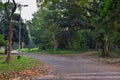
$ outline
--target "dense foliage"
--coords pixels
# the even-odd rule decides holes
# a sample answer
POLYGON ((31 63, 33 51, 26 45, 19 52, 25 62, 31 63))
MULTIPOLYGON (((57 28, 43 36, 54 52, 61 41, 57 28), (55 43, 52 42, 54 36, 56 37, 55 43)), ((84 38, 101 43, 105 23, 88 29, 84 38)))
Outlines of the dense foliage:
MULTIPOLYGON (((8 19, 7 15, 10 15, 11 9, 13 5, 13 3, 10 3, 8 6, 7 10, 8 10, 6 14, 5 3, 4 5, 1 1, 0 5, 1 3, 1 5, 0 9, 1 7, 0 12, 0 34, 4 34, 5 40, 8 40, 9 32, 9 27, 8 29, 9 24, 8 23, 8 19)), ((19 27, 20 21, 19 23, 20 18, 20 14, 15 13, 13 17, 13 40, 12 38, 13 42, 13 46, 14 44, 18 44, 19 38, 19 27)), ((22 39, 21 37, 21 44, 22 42, 27 45, 28 45, 29 41, 28 32, 26 28, 26 25, 22 20, 21 25, 22 25, 21 29, 22 33, 21 32, 22 37, 21 35, 22 39)))
POLYGON ((7 45, 7 41, 5 41, 4 36, 3 34, 0 34, 0 47, 5 46, 7 45))
MULTIPOLYGON (((86 50, 90 49, 97 50, 99 49, 100 52, 102 57, 106 57, 110 56, 109 51, 109 49, 113 50, 115 49, 119 49, 120 45, 120 26, 119 22, 120 14, 120 1, 118 0, 43 0, 42 4, 39 7, 38 5, 39 11, 32 15, 35 17, 30 21, 27 22, 28 27, 29 31, 24 27, 26 26, 22 21, 22 39, 21 41, 25 43, 30 45, 34 43, 40 48, 43 49, 47 49, 51 48, 55 50, 62 49, 72 50, 76 50, 80 51, 85 49, 86 50), (29 38, 27 37, 30 37, 30 41, 29 43, 29 38)), ((5 38, 6 40, 8 36, 7 31, 8 33, 8 24, 6 15, 1 2, 0 11, 0 21, 0 34, 4 34, 5 38)), ((20 16, 19 14, 15 14, 13 18, 14 22, 13 37, 13 41, 14 43, 18 43, 18 27, 20 16)))
POLYGON ((40 8, 38 12, 34 14, 34 19, 32 20, 34 27, 30 30, 32 30, 32 37, 36 44, 38 44, 39 47, 51 48, 58 49, 71 49, 75 50, 92 49, 98 49, 98 48, 102 50, 101 55, 101 56, 105 57, 110 56, 108 50, 109 52, 109 48, 114 49, 117 47, 118 48, 119 48, 120 38, 119 23, 120 1, 116 0, 83 0, 85 1, 79 0, 45 0, 43 4, 40 7, 40 8))

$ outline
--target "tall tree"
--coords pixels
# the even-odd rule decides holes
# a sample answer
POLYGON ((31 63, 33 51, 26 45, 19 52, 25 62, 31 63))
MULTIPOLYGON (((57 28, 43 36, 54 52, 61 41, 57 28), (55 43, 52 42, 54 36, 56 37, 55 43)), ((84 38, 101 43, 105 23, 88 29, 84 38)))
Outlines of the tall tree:
MULTIPOLYGON (((85 16, 86 12, 85 9, 81 8, 80 6, 76 4, 76 1, 72 0, 51 0, 53 1, 48 1, 46 5, 46 6, 43 7, 42 10, 39 11, 35 16, 33 23, 37 25, 35 26, 40 27, 37 29, 41 29, 42 26, 47 26, 43 28, 45 29, 46 28, 47 30, 53 28, 51 29, 55 29, 52 31, 50 31, 54 33, 54 37, 53 38, 55 39, 53 39, 55 43, 56 44, 60 47, 58 48, 68 48, 68 49, 72 48, 72 45, 75 38, 74 36, 78 30, 87 28, 91 28, 91 26, 89 25, 87 20, 85 16), (57 28, 58 27, 60 28, 57 28), (56 43, 57 42, 59 43, 56 43)), ((38 32, 40 32, 39 30, 38 32)))
POLYGON ((119 16, 119 12, 120 12, 119 8, 120 2, 117 0, 95 0, 87 5, 90 5, 87 7, 85 7, 87 10, 89 14, 90 20, 91 22, 90 23, 94 25, 97 33, 99 33, 99 35, 96 35, 98 39, 99 36, 98 42, 101 43, 102 47, 102 56, 104 57, 108 57, 110 56, 109 51, 109 49, 110 45, 108 45, 112 42, 109 40, 112 40, 110 39, 114 37, 111 35, 115 34, 113 33, 117 31, 119 19, 118 20, 119 16))
MULTIPOLYGON (((10 15, 8 16, 9 26, 9 39, 8 48, 8 52, 7 57, 5 62, 8 63, 11 61, 11 56, 12 42, 12 38, 13 34, 12 29, 12 19, 15 11, 17 7, 15 0, 12 0, 14 5, 12 9, 12 11, 10 15)), ((6 4, 5 3, 6 10, 7 8, 7 7, 10 2, 10 0, 8 0, 6 4)), ((8 13, 7 12, 7 14, 8 14, 8 13)))

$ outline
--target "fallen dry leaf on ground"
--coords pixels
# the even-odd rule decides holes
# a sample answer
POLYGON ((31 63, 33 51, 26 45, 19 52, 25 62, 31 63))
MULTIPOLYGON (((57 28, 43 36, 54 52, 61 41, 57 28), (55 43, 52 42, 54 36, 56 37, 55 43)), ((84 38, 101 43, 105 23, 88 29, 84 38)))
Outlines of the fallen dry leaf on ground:
POLYGON ((6 73, 0 73, 0 80, 29 80, 29 77, 33 77, 37 76, 41 77, 49 74, 52 72, 51 68, 48 66, 42 66, 44 67, 40 67, 32 68, 27 70, 23 70, 18 72, 14 71, 6 73))

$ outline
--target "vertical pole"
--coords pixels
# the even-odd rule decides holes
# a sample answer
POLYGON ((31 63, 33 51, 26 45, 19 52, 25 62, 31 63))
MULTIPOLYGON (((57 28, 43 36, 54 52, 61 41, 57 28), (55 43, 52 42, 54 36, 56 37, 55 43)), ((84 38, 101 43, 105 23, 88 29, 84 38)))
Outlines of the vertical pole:
MULTIPOLYGON (((20 54, 21 44, 21 21, 22 17, 21 19, 21 13, 22 7, 27 7, 29 5, 25 4, 27 5, 22 5, 20 4, 19 6, 20 14, 19 27, 19 44, 18 53, 20 54)), ((19 60, 20 56, 19 54, 18 57, 19 60)))
MULTIPOLYGON (((19 48, 18 51, 20 53, 20 48, 21 48, 21 8, 20 8, 20 19, 19 19, 19 48)), ((20 6, 21 7, 21 6, 20 6)))

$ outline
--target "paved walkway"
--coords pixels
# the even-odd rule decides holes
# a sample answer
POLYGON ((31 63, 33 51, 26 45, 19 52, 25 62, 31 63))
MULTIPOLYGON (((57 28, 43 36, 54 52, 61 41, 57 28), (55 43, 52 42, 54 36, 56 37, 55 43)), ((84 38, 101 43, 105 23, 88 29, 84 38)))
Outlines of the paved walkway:
POLYGON ((32 80, 120 80, 120 66, 109 65, 96 62, 95 62, 84 57, 80 55, 57 55, 41 54, 23 54, 27 56, 31 56, 48 64, 53 67, 53 73, 50 75, 43 77, 38 77, 32 80))

